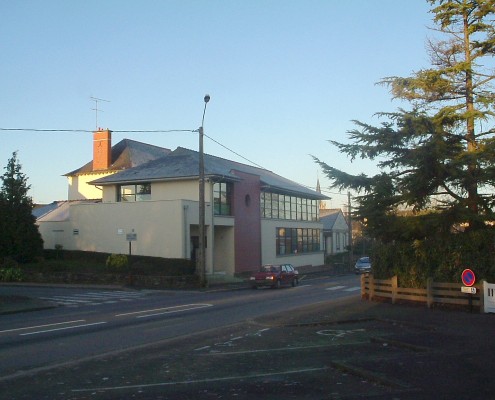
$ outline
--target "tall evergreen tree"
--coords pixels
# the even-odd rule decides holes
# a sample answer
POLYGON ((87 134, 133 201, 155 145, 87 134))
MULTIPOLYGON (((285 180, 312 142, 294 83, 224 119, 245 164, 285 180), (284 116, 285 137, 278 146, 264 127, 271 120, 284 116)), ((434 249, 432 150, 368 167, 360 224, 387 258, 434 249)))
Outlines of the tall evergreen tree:
POLYGON ((354 176, 338 170, 315 158, 330 179, 334 187, 353 189, 359 192, 357 214, 367 221, 369 231, 376 237, 384 239, 397 239, 402 235, 407 239, 421 238, 442 230, 449 231, 455 223, 466 223, 471 231, 484 228, 486 220, 494 221, 495 190, 495 105, 493 57, 495 53, 495 0, 428 0, 431 5, 437 31, 442 39, 429 42, 430 68, 420 70, 407 77, 387 77, 380 82, 389 88, 393 97, 410 102, 410 110, 401 109, 393 113, 378 113, 387 120, 377 127, 354 120, 356 128, 348 132, 352 144, 347 144, 331 141, 341 152, 347 154, 353 161, 356 157, 377 159, 382 172, 374 176, 361 175, 354 176), (412 208, 418 214, 413 218, 398 218, 395 211, 402 207, 412 208), (426 216, 421 211, 435 209, 426 216))
POLYGON ((0 258, 10 257, 20 262, 26 262, 31 261, 37 256, 41 255, 43 247, 43 242, 41 236, 35 223, 35 219, 32 214, 33 206, 32 199, 27 195, 30 187, 27 183, 27 178, 21 171, 21 166, 18 161, 17 156, 17 152, 14 152, 5 169, 4 175, 0 178, 2 182, 0 193, 0 258))

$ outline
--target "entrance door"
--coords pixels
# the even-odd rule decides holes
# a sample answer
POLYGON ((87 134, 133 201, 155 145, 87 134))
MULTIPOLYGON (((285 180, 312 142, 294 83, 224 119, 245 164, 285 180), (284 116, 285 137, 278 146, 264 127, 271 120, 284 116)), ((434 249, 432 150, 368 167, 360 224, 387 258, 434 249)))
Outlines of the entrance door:
POLYGON ((190 246, 191 252, 190 256, 192 261, 196 262, 198 253, 199 253, 199 236, 191 236, 190 241, 190 246))

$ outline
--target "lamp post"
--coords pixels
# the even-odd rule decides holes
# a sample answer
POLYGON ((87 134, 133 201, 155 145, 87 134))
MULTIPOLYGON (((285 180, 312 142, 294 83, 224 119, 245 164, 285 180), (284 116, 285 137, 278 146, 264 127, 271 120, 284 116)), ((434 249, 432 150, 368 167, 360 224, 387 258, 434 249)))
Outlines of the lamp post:
POLYGON ((201 284, 207 286, 206 275, 206 260, 205 237, 205 182, 204 159, 203 141, 204 135, 204 120, 207 104, 211 98, 208 94, 204 96, 204 108, 201 126, 199 129, 199 255, 197 264, 199 273, 201 278, 201 284))

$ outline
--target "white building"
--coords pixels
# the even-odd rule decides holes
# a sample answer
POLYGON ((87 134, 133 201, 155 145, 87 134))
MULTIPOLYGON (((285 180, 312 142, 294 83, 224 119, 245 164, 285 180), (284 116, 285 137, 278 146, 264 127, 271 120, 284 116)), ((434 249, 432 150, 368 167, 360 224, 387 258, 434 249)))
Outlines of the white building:
MULTIPOLYGON (((65 249, 127 254, 129 246, 128 239, 132 238, 132 254, 169 258, 195 259, 198 246, 199 202, 199 153, 180 147, 173 151, 133 141, 123 141, 112 148, 110 130, 94 132, 93 161, 67 175, 69 183, 69 201, 50 205, 47 209, 37 211, 39 227, 47 249, 60 245, 65 249)), ((206 270, 208 274, 221 272, 230 275, 254 270, 264 263, 289 262, 296 266, 324 264, 323 239, 323 225, 319 220, 319 201, 328 197, 266 170, 205 154, 206 270)))

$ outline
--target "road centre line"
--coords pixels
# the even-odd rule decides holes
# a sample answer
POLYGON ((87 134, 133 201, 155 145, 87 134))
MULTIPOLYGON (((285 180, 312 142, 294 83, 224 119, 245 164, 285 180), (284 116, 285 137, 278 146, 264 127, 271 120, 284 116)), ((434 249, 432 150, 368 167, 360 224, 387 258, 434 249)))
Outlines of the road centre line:
POLYGON ((123 390, 127 389, 146 388, 164 386, 185 385, 207 383, 236 380, 259 378, 283 375, 289 375, 303 373, 308 373, 328 370, 328 367, 316 367, 314 368, 308 368, 304 369, 275 372, 254 374, 241 375, 215 378, 208 378, 204 379, 169 382, 163 382, 148 384, 143 384, 123 386, 87 388, 83 389, 72 389, 72 392, 106 391, 123 390))
POLYGON ((163 314, 172 313, 210 307, 214 306, 211 304, 188 304, 184 305, 174 306, 163 308, 155 309, 132 312, 114 315, 117 317, 125 316, 136 315, 136 318, 143 318, 151 316, 159 315, 163 314), (147 315, 138 315, 136 314, 148 314, 147 315), (149 314, 146 313, 153 313, 149 314))
POLYGON ((86 293, 78 294, 78 296, 99 297, 116 297, 118 298, 123 297, 136 298, 140 298, 143 296, 141 293, 123 292, 90 292, 86 293))
POLYGON ((87 324, 84 324, 72 326, 47 330, 32 332, 31 332, 20 334, 20 336, 34 335, 37 334, 52 332, 57 331, 72 329, 83 327, 93 326, 97 325, 106 324, 107 322, 102 321, 104 322, 99 322, 87 324))
POLYGON ((73 320, 75 321, 70 321, 57 323, 41 325, 26 327, 12 329, 4 330, 0 331, 0 333, 14 332, 17 331, 28 330, 53 326, 68 324, 76 323, 80 322, 84 322, 86 320, 73 320))

